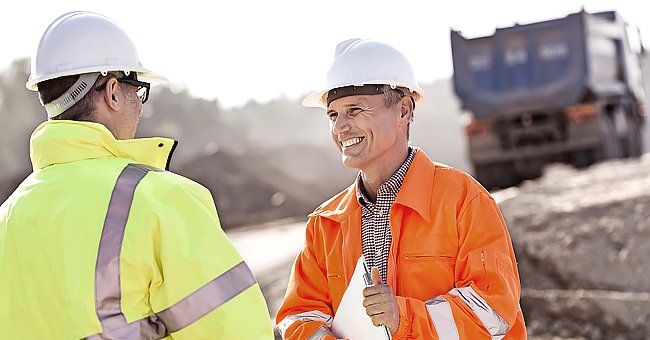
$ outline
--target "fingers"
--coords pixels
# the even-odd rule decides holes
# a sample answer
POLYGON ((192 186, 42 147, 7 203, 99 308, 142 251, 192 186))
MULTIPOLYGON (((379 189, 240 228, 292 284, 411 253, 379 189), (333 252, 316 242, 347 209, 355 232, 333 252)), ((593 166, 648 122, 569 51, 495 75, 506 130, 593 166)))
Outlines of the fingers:
POLYGON ((395 333, 399 324, 399 309, 391 287, 383 283, 377 266, 371 269, 371 277, 373 285, 365 288, 363 291, 364 298, 362 302, 367 314, 375 326, 387 326, 393 335, 395 333))
POLYGON ((379 269, 376 267, 372 267, 371 270, 371 275, 373 284, 378 285, 376 284, 381 284, 383 283, 379 269))
POLYGON ((385 292, 380 292, 365 297, 362 302, 364 307, 366 307, 378 304, 392 303, 392 295, 387 291, 385 292))
POLYGON ((363 296, 365 297, 369 297, 374 295, 388 293, 392 293, 392 290, 390 286, 385 284, 378 284, 380 285, 375 285, 364 288, 362 292, 363 296))
POLYGON ((375 326, 386 325, 390 324, 394 317, 392 313, 392 309, 388 306, 384 305, 377 305, 366 308, 366 314, 370 317, 372 321, 375 326))
POLYGON ((391 305, 383 304, 377 304, 366 307, 366 311, 367 315, 371 317, 376 316, 383 314, 387 314, 391 312, 392 312, 392 307, 391 305))

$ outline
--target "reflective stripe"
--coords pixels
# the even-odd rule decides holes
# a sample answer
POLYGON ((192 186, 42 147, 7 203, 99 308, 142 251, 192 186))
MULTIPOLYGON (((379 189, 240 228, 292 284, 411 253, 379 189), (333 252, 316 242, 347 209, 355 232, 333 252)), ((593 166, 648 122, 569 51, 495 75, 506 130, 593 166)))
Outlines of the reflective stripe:
POLYGON ((141 338, 150 339, 164 337, 167 333, 165 327, 155 316, 150 317, 127 324, 121 309, 120 264, 120 255, 123 238, 136 187, 149 171, 163 171, 159 169, 141 164, 130 164, 123 169, 118 177, 110 199, 99 245, 95 275, 95 292, 96 312, 102 327, 103 333, 88 337, 94 339, 113 339, 120 334, 119 338, 124 338, 129 334, 128 338, 141 338))
POLYGON ((332 316, 321 312, 316 310, 309 311, 300 313, 286 316, 283 320, 278 323, 277 327, 279 331, 283 338, 285 337, 285 332, 293 323, 297 321, 301 321, 305 322, 312 321, 324 322, 327 326, 327 327, 331 327, 332 322, 333 318, 332 316))
POLYGON ((93 335, 86 338, 95 340, 104 339, 136 340, 141 339, 160 339, 172 332, 179 331, 230 300, 256 283, 254 276, 245 262, 241 262, 170 307, 158 313, 127 324, 121 309, 120 264, 120 255, 124 234, 136 187, 149 171, 164 171, 160 169, 139 164, 129 164, 118 177, 110 199, 99 245, 95 276, 95 289, 96 311, 102 327, 102 333, 93 335))
POLYGON ((159 318, 164 322, 170 332, 175 332, 189 325, 227 302, 247 289, 257 283, 251 271, 245 262, 241 262, 226 272, 214 279, 175 304, 161 312, 157 313, 159 318))
POLYGON ((441 296, 438 296, 425 302, 425 305, 428 311, 430 317, 433 323, 440 340, 459 340, 459 333, 453 317, 451 307, 447 301, 441 296))
POLYGON ((464 303, 468 305, 481 321, 492 337, 492 339, 499 340, 503 338, 509 329, 507 322, 495 311, 489 305, 473 288, 468 286, 469 287, 456 288, 452 289, 449 294, 459 297, 464 303))
POLYGON ((155 314, 146 318, 137 320, 128 324, 123 328, 107 331, 87 337, 84 339, 93 340, 109 340, 117 339, 121 340, 160 339, 168 335, 164 325, 160 321, 155 314))
POLYGON ((309 340, 319 340, 328 335, 337 338, 331 331, 324 326, 320 326, 316 331, 316 332, 306 339, 309 340))

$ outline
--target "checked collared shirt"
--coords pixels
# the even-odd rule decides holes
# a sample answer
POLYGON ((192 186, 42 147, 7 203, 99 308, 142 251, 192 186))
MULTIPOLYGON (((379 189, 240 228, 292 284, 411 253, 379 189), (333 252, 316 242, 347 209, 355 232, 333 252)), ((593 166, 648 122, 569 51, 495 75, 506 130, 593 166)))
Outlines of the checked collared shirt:
POLYGON ((357 199, 362 208, 362 252, 369 268, 376 266, 379 270, 384 284, 387 278, 387 265, 389 252, 392 239, 392 234, 390 228, 390 210, 402 185, 402 184, 416 152, 415 148, 409 147, 409 153, 406 159, 397 171, 385 182, 379 187, 376 202, 372 203, 366 196, 361 175, 361 173, 357 176, 356 185, 356 191, 357 199))

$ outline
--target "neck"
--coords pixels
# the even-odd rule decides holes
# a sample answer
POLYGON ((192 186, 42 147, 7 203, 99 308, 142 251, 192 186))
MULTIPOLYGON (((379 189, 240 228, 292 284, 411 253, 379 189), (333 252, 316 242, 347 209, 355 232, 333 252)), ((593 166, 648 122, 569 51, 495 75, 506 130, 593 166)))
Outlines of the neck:
POLYGON ((396 172, 406 159, 408 156, 408 145, 406 145, 395 152, 389 157, 387 157, 375 163, 376 168, 368 169, 361 169, 361 175, 365 191, 365 192, 369 199, 374 203, 376 202, 377 194, 379 187, 384 183, 396 172))

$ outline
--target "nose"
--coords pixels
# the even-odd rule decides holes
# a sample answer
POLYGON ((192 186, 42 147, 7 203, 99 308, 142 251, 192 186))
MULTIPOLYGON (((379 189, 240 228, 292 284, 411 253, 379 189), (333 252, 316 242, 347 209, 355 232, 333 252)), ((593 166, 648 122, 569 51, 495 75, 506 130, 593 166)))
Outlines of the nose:
POLYGON ((347 115, 343 114, 341 114, 337 116, 335 120, 330 122, 331 128, 331 132, 336 135, 339 135, 350 130, 350 119, 347 115))

